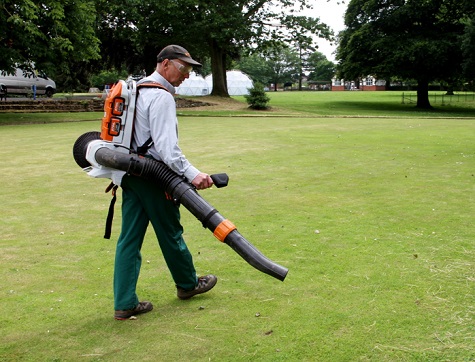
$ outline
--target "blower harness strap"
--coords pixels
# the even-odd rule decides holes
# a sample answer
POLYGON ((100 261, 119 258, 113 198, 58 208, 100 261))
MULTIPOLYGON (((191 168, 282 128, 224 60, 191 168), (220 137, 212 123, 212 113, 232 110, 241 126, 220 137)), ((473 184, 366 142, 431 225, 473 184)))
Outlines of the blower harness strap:
POLYGON ((104 237, 106 239, 110 239, 111 234, 112 224, 114 213, 114 206, 117 198, 116 195, 116 191, 118 187, 118 186, 111 182, 108 186, 105 191, 107 194, 110 190, 113 196, 111 200, 107 217, 106 221, 104 237))
MULTIPOLYGON (((112 198, 110 203, 106 221, 104 239, 110 239, 111 235, 112 225, 114 214, 114 207, 117 199, 116 192, 119 186, 111 182, 105 191, 107 193, 112 190, 112 198)), ((137 85, 137 96, 138 98, 140 88, 160 88, 168 92, 168 89, 160 83, 151 81, 147 81, 137 85)), ((137 154, 143 156, 152 147, 154 143, 152 137, 150 136, 145 143, 137 148, 137 154)), ((127 119, 132 119, 133 123, 135 120, 135 113, 129 115, 127 119)), ((134 151, 127 147, 123 145, 115 145, 121 147, 125 147, 133 153, 134 151)), ((129 108, 126 107, 120 110, 127 112, 129 108)), ((120 104, 123 108, 123 99, 121 98, 122 102, 120 104)), ((134 131, 134 127, 132 127, 132 132, 134 131)), ((117 133, 121 131, 120 127, 117 133)), ((105 104, 105 111, 107 107, 105 104)), ((133 163, 131 162, 130 167, 133 163)), ((126 172, 129 174, 129 171, 126 172)))

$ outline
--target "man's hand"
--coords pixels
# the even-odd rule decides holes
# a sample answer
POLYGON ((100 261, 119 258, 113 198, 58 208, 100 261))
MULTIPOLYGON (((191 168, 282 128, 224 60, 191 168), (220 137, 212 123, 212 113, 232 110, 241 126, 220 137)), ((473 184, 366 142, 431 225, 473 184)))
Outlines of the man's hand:
POLYGON ((213 181, 209 175, 204 173, 200 173, 192 180, 192 184, 199 190, 205 189, 210 187, 213 185, 213 181))

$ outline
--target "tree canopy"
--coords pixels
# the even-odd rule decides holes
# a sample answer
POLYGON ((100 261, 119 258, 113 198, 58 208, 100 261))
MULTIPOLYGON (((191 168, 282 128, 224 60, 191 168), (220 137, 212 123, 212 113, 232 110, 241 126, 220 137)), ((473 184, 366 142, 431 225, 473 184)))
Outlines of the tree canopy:
POLYGON ((48 71, 60 68, 67 68, 71 59, 86 61, 99 58, 99 43, 95 33, 95 6, 92 0, 2 0, 0 8, 0 71, 11 72, 18 66, 30 71, 33 63, 37 69, 48 71))
POLYGON ((466 21, 473 13, 474 4, 472 0, 384 0, 351 0, 345 15, 346 29, 340 33, 337 54, 339 75, 343 78, 352 80, 369 75, 373 75, 381 79, 388 79, 393 76, 405 79, 415 79, 418 84, 418 93, 417 106, 423 108, 430 107, 428 96, 428 83, 437 80, 451 83, 460 77, 463 58, 461 40, 466 28, 466 21))
POLYGON ((157 52, 170 43, 180 44, 186 48, 201 62, 210 58, 214 95, 227 96, 226 71, 232 60, 238 59, 241 54, 249 54, 257 49, 262 52, 277 45, 292 42, 304 48, 311 46, 315 37, 330 39, 332 35, 330 29, 317 18, 296 15, 298 12, 311 7, 311 0, 150 0, 3 0, 0 9, 0 70, 11 71, 17 65, 28 67, 32 62, 43 70, 55 70, 62 83, 67 83, 72 87, 77 87, 88 75, 91 69, 126 69, 130 72, 144 71, 150 72, 155 68, 157 52))
POLYGON ((257 47, 261 50, 286 41, 285 36, 291 34, 283 29, 288 29, 301 34, 311 32, 312 36, 331 38, 331 30, 317 19, 293 15, 294 9, 303 9, 309 7, 308 0, 291 1, 287 0, 272 1, 268 0, 167 0, 144 2, 140 0, 98 0, 99 6, 98 10, 100 22, 99 36, 102 42, 103 58, 116 65, 125 61, 128 68, 140 65, 147 69, 154 65, 154 55, 164 46, 172 42, 178 43, 186 48, 198 59, 210 58, 213 77, 213 95, 227 96, 226 69, 232 60, 238 58, 243 51, 250 52, 257 47))
POLYGON ((320 52, 317 51, 309 56, 307 63, 308 70, 310 71, 308 78, 309 81, 317 81, 315 82, 324 81, 330 82, 335 73, 335 64, 326 58, 326 56, 320 52))
POLYGON ((471 18, 467 20, 465 33, 462 38, 462 50, 464 59, 462 64, 464 77, 473 84, 475 80, 475 13, 471 18))

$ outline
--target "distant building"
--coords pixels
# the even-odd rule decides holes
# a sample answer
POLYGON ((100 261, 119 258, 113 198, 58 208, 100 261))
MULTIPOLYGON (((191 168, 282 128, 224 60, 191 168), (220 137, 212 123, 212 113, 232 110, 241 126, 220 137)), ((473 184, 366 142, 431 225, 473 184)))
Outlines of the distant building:
POLYGON ((359 82, 351 81, 346 81, 343 79, 335 79, 337 78, 332 79, 332 91, 356 90, 365 91, 382 91, 386 90, 386 80, 379 80, 372 76, 368 76, 368 77, 360 79, 359 82))

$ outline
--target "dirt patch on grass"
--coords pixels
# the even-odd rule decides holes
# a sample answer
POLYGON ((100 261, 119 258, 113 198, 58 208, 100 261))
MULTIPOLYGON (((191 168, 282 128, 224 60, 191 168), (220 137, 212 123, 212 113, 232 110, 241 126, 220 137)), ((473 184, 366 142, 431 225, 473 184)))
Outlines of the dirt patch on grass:
POLYGON ((5 113, 27 113, 42 112, 46 113, 53 112, 98 112, 103 111, 103 101, 99 99, 84 99, 78 100, 56 99, 21 100, 10 100, 0 103, 0 112, 5 113))
MULTIPOLYGON (((186 99, 196 102, 201 103, 201 106, 206 106, 207 109, 212 110, 221 110, 226 111, 226 110, 230 111, 235 110, 244 110, 249 109, 247 105, 232 98, 212 96, 204 96, 202 97, 197 97, 186 99)), ((177 101, 177 108, 181 108, 180 107, 177 101)))
POLYGON ((209 106, 212 105, 206 102, 203 102, 200 100, 185 98, 181 98, 177 97, 179 98, 175 98, 175 100, 177 108, 191 108, 209 106))
MULTIPOLYGON (((16 100, 10 99, 6 102, 0 102, 0 112, 15 112, 19 113, 44 112, 103 112, 104 102, 102 99, 95 98, 93 99, 51 99, 25 100, 16 100)), ((183 98, 179 97, 175 98, 178 109, 189 109, 206 107, 212 110, 240 110, 248 108, 245 104, 231 98, 217 97, 208 96, 204 97, 183 98)))

